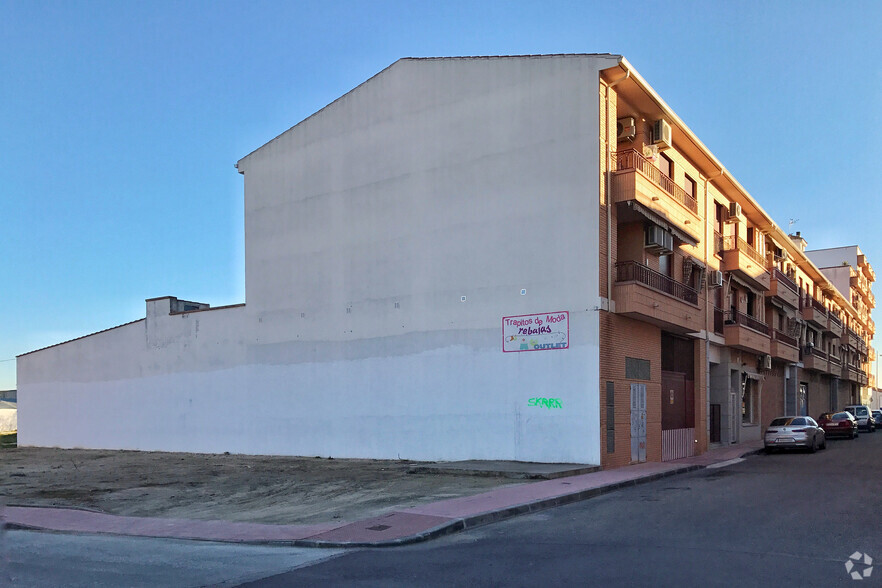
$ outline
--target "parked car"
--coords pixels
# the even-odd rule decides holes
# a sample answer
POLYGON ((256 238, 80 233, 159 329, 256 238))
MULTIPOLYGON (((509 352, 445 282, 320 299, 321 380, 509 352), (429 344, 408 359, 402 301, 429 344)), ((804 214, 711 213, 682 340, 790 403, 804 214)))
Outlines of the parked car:
POLYGON ((813 453, 818 449, 826 449, 826 438, 824 430, 809 416, 785 416, 773 419, 764 435, 764 448, 767 453, 780 449, 806 448, 813 453))
POLYGON ((843 436, 852 439, 858 437, 858 427, 857 420, 848 411, 830 412, 821 414, 816 422, 823 428, 827 437, 836 436, 843 436))
POLYGON ((882 427, 882 410, 873 410, 872 412, 872 416, 874 420, 875 425, 877 428, 882 427))
POLYGON ((874 432, 876 427, 869 407, 865 405, 849 405, 844 408, 844 410, 850 413, 857 419, 859 428, 865 429, 869 432, 874 432))

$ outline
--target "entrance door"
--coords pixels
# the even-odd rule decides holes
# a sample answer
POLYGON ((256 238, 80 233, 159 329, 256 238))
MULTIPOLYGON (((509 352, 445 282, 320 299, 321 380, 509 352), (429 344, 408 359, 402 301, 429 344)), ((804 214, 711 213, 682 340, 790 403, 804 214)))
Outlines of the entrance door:
POLYGON ((797 401, 797 415, 808 416, 807 397, 807 383, 800 383, 798 392, 797 401))
POLYGON ((630 387, 631 395, 631 459, 632 463, 641 462, 646 462, 646 384, 631 383, 630 387))
POLYGON ((711 411, 709 416, 710 420, 710 443, 721 443, 721 404, 711 404, 710 407, 711 411))
POLYGON ((691 457, 694 453, 694 383, 686 379, 685 373, 662 371, 662 461, 691 457))

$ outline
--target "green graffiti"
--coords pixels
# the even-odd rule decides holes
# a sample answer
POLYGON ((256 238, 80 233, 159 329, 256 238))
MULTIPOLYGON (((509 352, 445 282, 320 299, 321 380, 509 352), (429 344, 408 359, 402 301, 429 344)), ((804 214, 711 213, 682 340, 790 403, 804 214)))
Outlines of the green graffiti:
POLYGON ((548 409, 558 408, 559 410, 562 406, 560 399, 552 398, 544 398, 538 397, 536 398, 530 398, 528 401, 528 406, 544 407, 548 409))

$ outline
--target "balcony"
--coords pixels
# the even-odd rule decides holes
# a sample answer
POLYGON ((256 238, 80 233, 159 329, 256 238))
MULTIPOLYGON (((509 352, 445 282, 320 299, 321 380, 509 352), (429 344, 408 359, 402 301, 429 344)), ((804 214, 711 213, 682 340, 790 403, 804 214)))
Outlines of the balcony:
POLYGON ((828 368, 825 373, 838 377, 840 376, 841 372, 841 367, 842 361, 841 357, 836 356, 831 353, 827 353, 828 364, 828 368))
POLYGON ((802 318, 813 323, 818 327, 824 330, 827 326, 827 310, 824 304, 810 296, 806 296, 803 302, 803 307, 801 313, 802 318))
POLYGON ((863 338, 855 331, 850 328, 847 329, 848 337, 848 345, 855 351, 861 354, 867 354, 867 345, 863 338))
POLYGON ((768 295, 779 299, 794 308, 799 308, 799 300, 798 287, 795 282, 780 270, 775 268, 771 271, 770 278, 770 285, 768 289, 768 295))
POLYGON ((733 273, 761 292, 765 292, 769 290, 771 282, 771 275, 765 268, 765 261, 762 255, 742 239, 734 236, 728 236, 723 238, 723 250, 722 269, 733 273))
POLYGON ((868 348, 868 357, 870 362, 875 362, 877 357, 876 351, 874 347, 870 346, 868 348))
POLYGON ((871 282, 875 282, 876 278, 875 273, 870 264, 866 260, 866 256, 861 254, 858 258, 858 264, 867 279, 871 282))
POLYGON ((724 312, 721 308, 713 307, 713 325, 714 333, 722 335, 724 334, 724 329, 725 323, 724 316, 724 312))
POLYGON ((698 214, 698 203, 694 198, 635 150, 627 150, 615 154, 615 161, 611 181, 612 200, 616 203, 627 203, 630 207, 634 201, 648 211, 650 215, 659 217, 659 224, 668 224, 677 237, 684 241, 694 244, 700 242, 701 220, 698 214))
POLYGON ((803 359, 804 369, 827 373, 829 369, 827 354, 816 347, 806 346, 803 350, 803 359))
POLYGON ((616 264, 616 280, 614 288, 614 298, 616 313, 654 324, 670 331, 679 333, 698 332, 704 328, 703 316, 698 305, 698 295, 697 291, 663 274, 634 261, 624 261, 616 264))
POLYGON ((845 364, 842 369, 842 379, 847 380, 851 382, 860 384, 862 380, 866 380, 867 376, 859 367, 851 364, 845 364))
POLYGON ((840 377, 842 370, 842 358, 831 354, 828 355, 829 367, 827 373, 836 377, 840 377))
POLYGON ((873 320, 873 319, 868 317, 867 322, 866 320, 867 328, 867 329, 871 335, 875 335, 876 330, 875 328, 875 324, 873 320))
POLYGON ((843 333, 843 326, 840 318, 834 311, 828 312, 826 328, 825 326, 824 330, 836 338, 841 338, 843 333))
POLYGON ((852 269, 850 276, 850 286, 858 290, 862 293, 866 292, 869 288, 868 281, 864 275, 852 269))
POLYGON ((756 318, 737 311, 729 311, 726 315, 724 330, 725 342, 727 346, 744 350, 755 353, 771 354, 771 346, 770 328, 756 318))
POLYGON ((772 337, 770 347, 770 353, 774 358, 783 360, 792 363, 798 362, 799 358, 798 340, 776 329, 772 330, 772 337))

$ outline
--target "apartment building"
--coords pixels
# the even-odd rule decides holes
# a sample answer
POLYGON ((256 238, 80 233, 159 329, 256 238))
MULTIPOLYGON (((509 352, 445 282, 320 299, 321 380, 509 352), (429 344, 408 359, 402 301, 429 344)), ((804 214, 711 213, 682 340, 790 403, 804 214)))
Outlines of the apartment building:
POLYGON ((602 313, 601 376, 607 406, 602 415, 604 465, 622 465, 636 461, 674 459, 704 451, 711 443, 731 443, 761 438, 766 422, 781 414, 816 414, 857 400, 868 385, 869 341, 876 331, 868 310, 874 306, 869 284, 875 279, 869 264, 853 247, 842 290, 806 253, 802 236, 786 234, 639 75, 623 63, 602 73, 601 86, 603 143, 609 156, 600 163, 608 177, 609 200, 601 190, 601 232, 602 282, 607 288, 610 312, 602 313))
POLYGON ((807 257, 801 235, 787 236, 623 57, 614 55, 554 55, 474 58, 402 59, 238 162, 245 179, 246 304, 221 308, 165 297, 147 299, 146 318, 18 357, 19 444, 30 445, 440 460, 479 459, 596 463, 606 467, 674 459, 706 451, 711 444, 758 439, 767 420, 786 412, 818 412, 858 397, 866 385, 873 321, 807 257))

